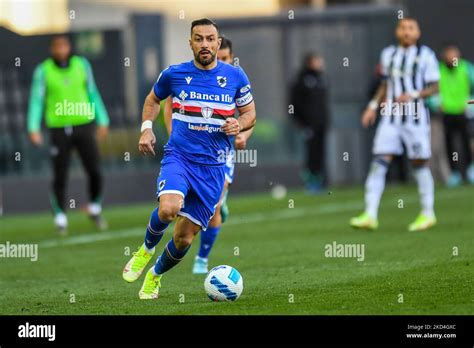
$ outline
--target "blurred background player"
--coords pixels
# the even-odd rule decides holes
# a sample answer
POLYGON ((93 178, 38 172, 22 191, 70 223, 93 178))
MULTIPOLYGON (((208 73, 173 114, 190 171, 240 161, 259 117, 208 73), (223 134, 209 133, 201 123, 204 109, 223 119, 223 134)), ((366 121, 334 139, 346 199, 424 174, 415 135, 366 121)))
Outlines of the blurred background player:
POLYGON ((66 192, 69 166, 72 150, 76 148, 88 177, 89 203, 87 207, 87 213, 99 229, 107 229, 107 224, 101 213, 102 176, 100 169, 100 157, 97 143, 97 139, 101 140, 107 135, 109 120, 107 112, 95 84, 91 66, 85 57, 73 55, 69 38, 65 35, 57 35, 52 38, 50 45, 50 57, 37 66, 34 72, 27 119, 27 126, 30 140, 34 145, 39 146, 43 143, 41 132, 41 120, 44 112, 46 125, 49 129, 51 146, 50 151, 54 175, 50 199, 54 215, 54 221, 55 225, 61 233, 66 233, 68 224, 66 213, 66 192), (96 130, 94 120, 99 126, 96 130))
POLYGON ((307 190, 312 193, 320 192, 323 188, 325 184, 325 142, 327 129, 329 124, 328 85, 326 77, 324 73, 324 61, 322 56, 314 53, 308 53, 304 58, 302 67, 294 84, 291 89, 290 103, 294 106, 294 119, 297 123, 304 131, 304 135, 306 139, 306 168, 303 173, 303 179, 306 185, 307 190))
MULTIPOLYGON (((194 262, 193 269, 193 274, 206 274, 208 271, 208 258, 214 244, 222 226, 228 217, 229 211, 227 204, 228 189, 234 178, 234 168, 235 162, 232 151, 229 155, 226 161, 225 172, 225 179, 224 188, 219 203, 206 231, 201 231, 200 244, 199 250, 194 262)), ((233 64, 234 58, 232 43, 228 38, 221 36, 221 44, 217 54, 217 59, 228 64, 233 64)), ((247 142, 253 132, 253 128, 240 133, 236 136, 234 141, 231 141, 232 145, 232 150, 236 149, 241 150, 246 148, 247 142)), ((165 106, 164 119, 169 136, 172 129, 172 117, 173 107, 172 98, 168 96, 165 106)))
POLYGON ((225 180, 225 162, 220 159, 220 154, 231 148, 234 136, 253 127, 256 119, 255 105, 247 76, 242 69, 217 60, 217 52, 221 44, 217 24, 209 19, 201 19, 192 22, 189 43, 194 55, 193 60, 177 65, 173 65, 162 71, 144 103, 139 151, 144 154, 155 154, 154 149, 156 139, 152 130, 152 124, 160 110, 160 101, 172 96, 173 100, 172 129, 169 141, 165 146, 165 151, 159 176, 157 180, 159 205, 152 213, 146 232, 144 243, 123 269, 123 277, 128 283, 137 280, 154 254, 155 248, 169 224, 176 219, 173 235, 155 264, 146 274, 142 287, 139 292, 139 299, 158 299, 162 275, 181 261, 186 254, 196 234, 202 230, 206 230, 220 200, 225 180), (239 118, 233 118, 236 106, 239 112, 239 118))
POLYGON ((468 106, 466 102, 471 96, 474 90, 474 67, 470 62, 462 58, 459 48, 455 44, 450 44, 445 46, 442 52, 442 60, 439 65, 440 71, 439 94, 430 98, 430 106, 442 113, 444 129, 447 158, 451 171, 447 184, 450 187, 459 186, 463 179, 474 185, 474 166, 472 152, 470 144, 470 136, 468 126, 467 110, 468 106), (459 139, 461 147, 457 151, 456 140, 459 139))
POLYGON ((382 117, 379 123, 374 140, 373 152, 374 156, 366 182, 365 202, 366 206, 365 212, 358 216, 351 219, 350 225, 357 228, 376 229, 378 225, 378 210, 381 197, 384 190, 387 170, 394 155, 400 155, 403 151, 403 142, 407 150, 407 156, 411 161, 418 187, 421 205, 421 212, 413 223, 408 226, 410 231, 424 230, 436 224, 436 219, 434 211, 434 181, 427 163, 431 155, 431 146, 429 112, 424 104, 423 99, 437 92, 439 76, 438 63, 434 52, 426 46, 417 43, 421 33, 417 21, 413 18, 405 18, 400 20, 396 28, 397 46, 391 45, 383 50, 381 56, 381 63, 385 80, 362 115, 362 126, 367 127, 374 123, 377 116, 376 111, 382 101, 382 117))

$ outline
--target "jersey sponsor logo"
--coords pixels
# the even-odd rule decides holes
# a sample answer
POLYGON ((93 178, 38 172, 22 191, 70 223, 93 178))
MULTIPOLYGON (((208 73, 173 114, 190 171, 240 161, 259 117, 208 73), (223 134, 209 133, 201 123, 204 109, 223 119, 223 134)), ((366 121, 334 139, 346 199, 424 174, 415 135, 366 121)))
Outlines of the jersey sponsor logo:
POLYGON ((219 102, 232 103, 233 99, 231 95, 227 94, 208 94, 199 92, 191 91, 190 92, 189 99, 193 100, 194 99, 202 100, 207 101, 219 102))
POLYGON ((223 76, 217 76, 217 81, 220 87, 225 87, 227 83, 227 78, 223 76))
POLYGON ((189 123, 188 124, 188 129, 198 131, 204 131, 209 133, 222 132, 223 132, 222 128, 220 126, 216 126, 204 125, 202 124, 196 125, 189 123))
POLYGON ((179 97, 183 100, 185 100, 187 98, 188 94, 183 90, 182 90, 179 95, 179 97))
POLYGON ((188 85, 189 85, 192 79, 193 78, 188 76, 186 77, 185 78, 185 79, 188 85))
POLYGON ((211 118, 214 112, 213 108, 209 107, 202 107, 201 109, 201 113, 205 119, 207 119, 211 118))

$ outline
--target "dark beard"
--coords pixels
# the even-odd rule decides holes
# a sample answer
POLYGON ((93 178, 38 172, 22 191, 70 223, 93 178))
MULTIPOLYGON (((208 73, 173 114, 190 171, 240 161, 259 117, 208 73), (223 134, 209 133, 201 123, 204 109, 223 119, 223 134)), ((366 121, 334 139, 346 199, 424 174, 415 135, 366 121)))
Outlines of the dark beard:
POLYGON ((198 52, 195 56, 196 61, 200 63, 202 66, 206 66, 210 64, 215 60, 216 54, 213 54, 210 50, 209 52, 210 58, 206 59, 201 58, 200 52, 198 52))

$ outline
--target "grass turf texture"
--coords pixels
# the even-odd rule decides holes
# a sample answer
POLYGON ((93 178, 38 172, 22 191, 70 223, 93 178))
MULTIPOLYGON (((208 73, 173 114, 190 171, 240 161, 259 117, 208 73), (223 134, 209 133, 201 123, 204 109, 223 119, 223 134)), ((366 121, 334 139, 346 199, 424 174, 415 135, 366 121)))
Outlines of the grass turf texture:
MULTIPOLYGON (((319 196, 309 196, 299 192, 290 192, 284 200, 274 200, 267 194, 238 197, 230 195, 230 218, 221 231, 210 259, 210 265, 228 264, 237 268, 244 277, 244 292, 236 303, 215 303, 208 300, 203 288, 204 277, 191 274, 192 263, 198 248, 197 239, 183 261, 163 277, 160 298, 156 301, 140 301, 137 296, 144 276, 131 285, 122 280, 121 270, 130 257, 124 254, 128 247, 132 253, 141 242, 153 204, 112 208, 104 211, 111 228, 106 232, 95 232, 87 218, 81 212, 70 212, 70 235, 64 238, 55 236, 50 214, 2 217, 0 243, 39 243, 38 261, 32 262, 28 259, 0 258, 0 314, 474 314, 473 292, 474 242, 472 231, 474 224, 474 187, 447 190, 442 188, 437 191, 436 210, 439 224, 430 231, 411 233, 406 228, 419 211, 416 188, 392 186, 387 189, 382 200, 379 229, 374 232, 350 229, 348 219, 363 209, 363 193, 361 189, 337 189, 319 196), (325 258, 325 245, 333 243, 364 243, 366 260, 359 262, 354 258, 325 258), (458 247, 459 255, 453 256, 453 247, 458 247), (403 294, 403 303, 399 302, 399 294, 403 294), (402 198, 404 208, 398 208, 402 198), (75 303, 69 302, 74 294, 75 303), (295 208, 288 208, 293 201, 295 208)), ((172 235, 170 227, 157 248, 156 258, 172 235)))

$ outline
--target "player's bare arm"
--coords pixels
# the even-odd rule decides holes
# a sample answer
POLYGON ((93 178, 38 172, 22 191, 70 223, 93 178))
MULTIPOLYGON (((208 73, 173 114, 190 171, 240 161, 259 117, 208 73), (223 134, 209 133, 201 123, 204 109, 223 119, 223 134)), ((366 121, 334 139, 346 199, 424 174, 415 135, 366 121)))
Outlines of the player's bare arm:
POLYGON ((172 127, 172 98, 171 96, 167 98, 164 105, 164 121, 167 132, 169 136, 171 135, 172 127))
POLYGON ((142 131, 141 136, 139 142, 139 149, 140 153, 145 154, 151 154, 155 155, 154 146, 156 142, 156 138, 151 127, 151 125, 155 120, 160 111, 160 100, 156 96, 152 89, 145 100, 143 108, 142 117, 142 131), (146 121, 149 126, 143 130, 143 126, 146 121))
POLYGON ((377 116, 377 111, 380 104, 385 98, 387 89, 387 84, 384 80, 380 85, 375 94, 363 113, 361 120, 362 125, 366 128, 374 124, 377 116))
POLYGON ((242 107, 237 107, 240 115, 238 118, 227 118, 226 123, 222 126, 222 130, 229 136, 240 134, 239 133, 253 128, 256 122, 256 113, 255 104, 252 100, 252 102, 242 107))

